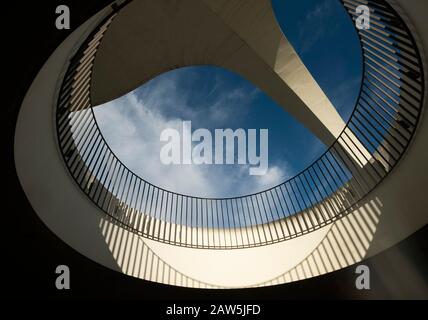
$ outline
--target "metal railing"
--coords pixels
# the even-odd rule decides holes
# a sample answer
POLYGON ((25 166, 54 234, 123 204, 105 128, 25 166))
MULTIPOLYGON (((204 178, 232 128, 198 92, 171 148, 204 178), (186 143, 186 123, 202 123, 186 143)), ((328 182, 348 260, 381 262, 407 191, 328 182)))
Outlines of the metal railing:
POLYGON ((363 77, 359 97, 352 115, 345 128, 332 146, 307 168, 292 178, 275 187, 253 194, 231 198, 204 198, 176 193, 158 187, 139 177, 126 167, 111 150, 100 131, 91 106, 90 95, 90 83, 94 59, 105 32, 120 10, 116 10, 98 26, 71 60, 60 90, 56 115, 58 143, 65 163, 71 175, 81 189, 111 220, 125 228, 144 237, 174 245, 198 248, 227 249, 261 246, 293 238, 308 233, 336 220, 354 209, 360 200, 378 185, 391 171, 403 155, 413 136, 419 117, 424 97, 424 84, 422 64, 415 41, 406 25, 392 7, 383 0, 341 0, 352 19, 356 20, 355 7, 363 3, 371 8, 371 28, 367 30, 357 30, 361 44, 363 57, 363 77))

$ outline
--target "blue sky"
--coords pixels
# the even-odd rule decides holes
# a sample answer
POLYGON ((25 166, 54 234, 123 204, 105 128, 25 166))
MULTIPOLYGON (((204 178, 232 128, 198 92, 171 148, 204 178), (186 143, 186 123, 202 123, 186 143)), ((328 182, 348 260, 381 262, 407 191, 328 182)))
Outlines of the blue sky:
MULTIPOLYGON (((227 197, 253 193, 278 184, 298 173, 324 152, 326 148, 317 138, 256 87, 238 75, 221 68, 210 66, 197 66, 178 69, 160 75, 127 95, 94 109, 100 129, 114 152, 129 168, 146 180, 169 190, 190 195, 212 197, 227 197), (167 128, 181 129, 182 120, 191 120, 193 129, 202 128, 212 129, 219 128, 269 129, 269 170, 265 176, 250 176, 246 165, 182 165, 164 166, 159 159, 159 152, 163 144, 159 140, 160 132, 167 128)), ((272 4, 280 26, 316 80, 346 121, 353 109, 360 85, 361 71, 360 47, 350 20, 338 0, 273 0, 272 4)))

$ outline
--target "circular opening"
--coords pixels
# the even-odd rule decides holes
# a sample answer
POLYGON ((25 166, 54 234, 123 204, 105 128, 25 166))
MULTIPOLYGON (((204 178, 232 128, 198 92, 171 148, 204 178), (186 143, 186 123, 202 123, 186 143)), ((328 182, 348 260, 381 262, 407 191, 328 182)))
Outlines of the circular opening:
MULTIPOLYGON (((288 106, 280 106, 261 90, 237 74, 219 67, 209 66, 193 66, 173 70, 160 75, 122 97, 93 109, 102 134, 117 157, 132 171, 152 184, 170 191, 193 196, 214 198, 233 197, 259 192, 277 185, 304 170, 328 148, 310 131, 285 110, 288 106), (230 129, 234 130, 243 129, 246 140, 246 160, 239 164, 238 143, 235 139, 233 161, 223 165, 216 163, 216 130, 230 129), (211 134, 211 154, 204 159, 212 159, 203 164, 187 163, 184 158, 184 144, 192 138, 184 135, 183 122, 191 123, 192 132, 206 128, 211 134), (159 141, 163 131, 173 129, 180 134, 180 162, 167 165, 160 160, 162 149, 173 140, 159 141), (250 164, 249 153, 253 141, 256 145, 255 150, 261 161, 255 165, 250 164), (268 129, 267 152, 261 150, 261 129, 268 129), (250 142, 250 130, 256 130, 256 139, 250 142), (251 174, 251 167, 260 167, 260 174, 251 174)), ((357 37, 346 13, 335 0, 322 2, 309 0, 303 4, 292 1, 273 1, 273 7, 279 24, 309 70, 346 123, 353 110, 360 86, 361 76, 361 51, 357 37), (316 25, 317 33, 309 31, 316 25)), ((203 139, 192 141, 192 153, 203 139)), ((204 148, 203 157, 208 149, 204 148)))
MULTIPOLYGON (((178 69, 162 74, 134 91, 120 98, 93 109, 103 135, 115 154, 131 170, 148 181, 160 187, 171 191, 194 196, 209 197, 232 197, 261 191, 279 184, 302 170, 319 156, 325 150, 325 146, 308 130, 292 117, 260 90, 238 75, 219 67, 207 66, 197 66, 178 69), (192 133, 201 128, 207 129, 211 134, 211 143, 205 151, 211 152, 211 164, 183 164, 182 158, 179 164, 167 165, 160 160, 160 152, 170 141, 160 141, 162 132, 172 128, 180 134, 180 152, 183 159, 183 145, 188 139, 183 134, 183 125, 184 121, 191 122, 192 133), (260 129, 268 129, 268 152, 266 156, 266 174, 252 175, 250 171, 251 166, 263 168, 264 164, 238 164, 239 141, 235 138, 233 163, 215 164, 215 157, 219 141, 216 132, 229 128, 235 131, 242 128, 247 142, 245 146, 248 155, 250 146, 255 140, 258 156, 264 157, 260 150, 260 129), (250 140, 250 130, 256 129, 256 139, 250 140)), ((200 143, 192 141, 193 150, 200 143)), ((226 139, 223 152, 226 153, 226 139)))
MULTIPOLYGON (((148 238, 183 246, 205 248, 234 248, 268 244, 292 238, 315 230, 348 213, 357 203, 377 186, 393 168, 406 150, 415 130, 424 98, 423 93, 424 82, 420 57, 414 41, 405 25, 390 7, 385 4, 379 9, 370 10, 378 20, 386 12, 395 18, 384 25, 376 23, 372 30, 357 30, 364 53, 364 77, 356 106, 346 126, 332 145, 313 163, 295 176, 281 184, 261 192, 240 197, 214 198, 195 197, 169 191, 147 182, 132 171, 114 154, 101 132, 91 105, 89 90, 83 84, 91 79, 91 66, 98 44, 94 39, 100 39, 115 15, 110 16, 87 40, 71 62, 64 79, 59 96, 57 114, 57 136, 63 159, 76 182, 95 204, 115 221, 125 225, 135 232, 148 238), (230 235, 230 241, 226 240, 226 233, 230 235), (246 241, 241 232, 246 232, 246 241)), ((355 7, 346 8, 352 18, 355 14, 355 7)))

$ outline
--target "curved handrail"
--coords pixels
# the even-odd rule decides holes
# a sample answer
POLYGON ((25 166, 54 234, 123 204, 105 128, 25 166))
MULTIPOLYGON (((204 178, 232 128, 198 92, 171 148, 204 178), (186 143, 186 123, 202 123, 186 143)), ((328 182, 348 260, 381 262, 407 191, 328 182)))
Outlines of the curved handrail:
POLYGON ((363 56, 363 78, 356 106, 346 126, 335 142, 314 162, 294 177, 276 186, 257 193, 231 198, 204 198, 185 195, 162 189, 137 176, 118 159, 106 142, 97 124, 90 101, 90 83, 94 59, 105 32, 119 10, 115 11, 101 23, 80 48, 71 61, 60 90, 56 116, 58 141, 63 158, 73 178, 88 197, 102 210, 120 225, 144 237, 175 245, 198 248, 228 249, 258 246, 286 240, 308 233, 336 220, 354 208, 358 202, 379 184, 400 160, 412 138, 419 119, 424 96, 424 83, 421 59, 415 42, 407 26, 391 6, 385 0, 340 0, 352 19, 356 20, 355 7, 363 3, 371 8, 372 28, 368 30, 357 30, 361 44, 363 56), (371 153, 371 158, 367 158, 367 151, 371 153), (355 159, 364 159, 360 163, 355 159))

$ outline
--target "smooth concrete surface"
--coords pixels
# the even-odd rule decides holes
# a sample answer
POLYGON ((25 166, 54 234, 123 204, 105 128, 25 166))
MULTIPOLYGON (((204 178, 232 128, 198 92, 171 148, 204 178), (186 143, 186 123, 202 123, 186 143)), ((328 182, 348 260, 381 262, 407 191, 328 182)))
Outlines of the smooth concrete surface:
POLYGON ((135 0, 122 10, 107 31, 96 56, 91 87, 92 105, 98 105, 115 99, 133 90, 158 75, 175 68, 193 65, 215 65, 236 72, 257 86, 310 130, 326 145, 330 145, 345 127, 345 123, 304 65, 278 26, 269 0, 230 0, 226 1, 208 0, 180 0, 171 2, 135 0))
MULTIPOLYGON (((204 0, 208 7, 236 34, 262 59, 305 104, 323 125, 329 130, 334 137, 338 136, 346 125, 341 117, 317 83, 279 27, 270 0, 204 0)), ((295 107, 284 103, 283 107, 292 114, 300 111, 292 109, 295 107)), ((250 81, 256 83, 257 79, 251 78, 250 81)), ((305 124, 305 119, 298 119, 305 124)))
MULTIPOLYGON (((16 167, 21 184, 32 206, 46 225, 69 245, 89 258, 108 267, 130 275, 164 283, 194 287, 217 287, 258 286, 293 281, 323 274, 354 263, 394 245, 426 224, 428 220, 427 214, 428 200, 426 196, 428 153, 425 146, 428 136, 428 124, 425 114, 421 119, 414 141, 398 166, 359 206, 353 213, 319 230, 292 240, 264 247, 232 250, 209 250, 180 248, 140 238, 106 221, 103 213, 91 203, 70 177, 60 155, 56 142, 53 115, 60 77, 64 72, 65 62, 94 21, 100 18, 100 14, 73 33, 49 59, 35 80, 23 102, 16 129, 15 146, 16 167)), ((424 19, 415 19, 417 28, 426 53, 428 28, 422 28, 426 23, 424 19)), ((409 6, 418 0, 408 1, 409 6)), ((420 18, 423 12, 414 13, 420 18)))
POLYGON ((82 42, 109 10, 104 9, 71 34, 57 49, 46 62, 33 82, 23 101, 16 126, 15 139, 15 162, 18 176, 24 191, 32 206, 46 226, 74 248, 86 256, 97 256, 96 261, 113 269, 119 270, 118 266, 111 255, 104 238, 99 232, 94 232, 98 226, 99 222, 103 215, 97 208, 87 201, 86 196, 71 184, 72 180, 61 157, 57 142, 54 115, 57 92, 59 91, 60 81, 64 74, 69 60, 82 42))

